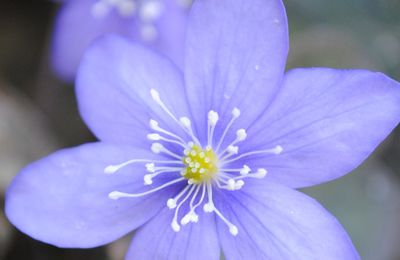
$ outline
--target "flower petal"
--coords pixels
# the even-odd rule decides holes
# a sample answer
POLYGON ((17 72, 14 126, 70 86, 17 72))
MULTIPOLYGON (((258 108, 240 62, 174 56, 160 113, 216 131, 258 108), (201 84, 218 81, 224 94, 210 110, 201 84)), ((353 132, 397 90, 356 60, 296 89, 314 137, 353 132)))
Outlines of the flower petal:
POLYGON ((66 80, 73 80, 75 76, 80 60, 85 50, 93 40, 102 35, 111 32, 120 34, 133 39, 137 37, 136 19, 132 18, 121 18, 116 12, 111 12, 104 17, 95 17, 92 13, 92 8, 96 1, 90 0, 82 0, 80 1, 68 1, 64 3, 57 14, 54 29, 54 35, 52 41, 52 62, 55 72, 61 77, 66 80))
POLYGON ((312 69, 298 69, 290 71, 286 76, 282 89, 266 113, 253 126, 248 132, 248 139, 242 151, 271 148, 281 144, 283 151, 280 155, 268 157, 249 158, 246 163, 255 167, 265 167, 269 172, 268 178, 292 187, 300 187, 311 186, 337 178, 349 172, 359 165, 390 133, 400 120, 400 85, 382 74, 361 70, 340 70, 316 68, 312 69))
POLYGON ((176 117, 188 115, 187 103, 183 86, 183 80, 181 72, 168 60, 140 45, 134 44, 119 36, 109 35, 97 40, 84 55, 77 77, 77 93, 79 109, 84 120, 99 139, 105 141, 125 143, 132 145, 149 145, 146 136, 150 130, 148 126, 149 120, 153 118, 159 121, 161 126, 173 131, 181 131, 177 123, 169 117, 153 99, 150 93, 150 89, 156 89, 160 94, 161 98, 168 108, 174 113, 176 117))
POLYGON ((150 188, 144 188, 143 182, 144 168, 143 164, 128 166, 113 174, 105 174, 104 170, 106 166, 123 162, 133 158, 154 158, 153 154, 144 150, 125 147, 117 147, 101 143, 94 143, 60 151, 53 154, 26 167, 13 181, 7 192, 5 209, 8 219, 21 231, 38 240, 61 247, 94 247, 108 243, 126 234, 144 223, 157 213, 165 204, 165 200, 159 198, 167 198, 171 196, 171 189, 166 189, 151 195, 138 198, 122 198, 118 200, 113 200, 108 197, 109 192, 116 191, 137 193, 150 188))
POLYGON ((231 110, 236 107, 242 110, 241 127, 246 128, 250 122, 262 112, 276 92, 282 79, 288 50, 288 37, 287 20, 283 4, 280 0, 252 0, 221 0, 217 1, 205 0, 196 0, 193 5, 189 16, 189 20, 186 47, 185 72, 187 92, 194 113, 202 113, 196 117, 200 138, 205 141, 207 125, 207 118, 203 113, 214 110, 220 114, 220 118, 226 122, 230 119, 231 110))
POLYGON ((238 227, 239 234, 235 237, 228 232, 226 225, 221 220, 217 220, 218 232, 222 248, 227 260, 232 259, 330 259, 360 259, 350 239, 338 221, 314 200, 299 192, 271 182, 267 184, 259 182, 252 185, 245 186, 241 192, 233 192, 229 194, 224 194, 216 200, 216 205, 225 216, 238 227))
POLYGON ((206 214, 199 210, 199 223, 189 224, 186 226, 182 226, 180 232, 174 232, 170 225, 173 218, 174 211, 166 208, 163 211, 137 231, 135 235, 131 246, 126 258, 127 260, 136 259, 144 259, 199 260, 207 259, 208 260, 218 260, 220 256, 220 250, 214 216, 211 214, 206 214))

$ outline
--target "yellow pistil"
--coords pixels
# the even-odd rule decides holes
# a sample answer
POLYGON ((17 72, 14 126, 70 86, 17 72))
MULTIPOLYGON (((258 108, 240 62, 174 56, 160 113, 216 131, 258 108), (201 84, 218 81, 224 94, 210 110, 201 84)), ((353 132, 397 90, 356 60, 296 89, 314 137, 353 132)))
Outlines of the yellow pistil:
POLYGON ((217 157, 214 152, 210 147, 206 147, 206 149, 202 149, 199 145, 192 145, 190 149, 185 150, 185 156, 182 160, 187 167, 183 170, 182 175, 189 180, 193 181, 195 183, 200 183, 209 180, 218 172, 217 161, 217 157))

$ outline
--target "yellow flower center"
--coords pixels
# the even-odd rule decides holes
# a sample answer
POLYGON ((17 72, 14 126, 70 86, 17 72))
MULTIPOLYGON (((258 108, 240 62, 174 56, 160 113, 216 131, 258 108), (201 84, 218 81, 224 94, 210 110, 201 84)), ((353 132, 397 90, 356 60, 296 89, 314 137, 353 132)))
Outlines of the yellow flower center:
POLYGON ((211 179, 218 171, 217 163, 218 161, 217 157, 213 150, 209 147, 206 147, 206 149, 202 149, 199 145, 192 145, 190 150, 185 150, 185 157, 183 158, 183 162, 187 167, 183 170, 182 175, 186 178, 194 183, 200 183, 211 179))

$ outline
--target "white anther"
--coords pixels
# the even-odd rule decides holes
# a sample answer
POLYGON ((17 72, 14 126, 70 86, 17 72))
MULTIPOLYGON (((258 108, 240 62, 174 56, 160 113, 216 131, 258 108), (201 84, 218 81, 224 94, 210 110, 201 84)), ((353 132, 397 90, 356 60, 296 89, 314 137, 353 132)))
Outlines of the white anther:
POLYGON ((242 141, 246 139, 247 138, 247 134, 245 129, 239 129, 236 133, 237 137, 237 141, 242 141))
POLYGON ((161 139, 161 136, 160 135, 155 133, 150 133, 152 134, 148 134, 147 137, 148 139, 153 141, 157 141, 161 139))
POLYGON ((164 146, 162 144, 158 143, 153 143, 151 147, 152 152, 158 154, 162 151, 164 150, 164 146))
POLYGON ((172 221, 171 225, 172 229, 176 232, 179 232, 180 231, 180 227, 178 223, 176 222, 178 221, 173 220, 175 221, 172 221))
POLYGON ((116 200, 122 197, 124 197, 124 193, 116 191, 112 191, 114 192, 109 193, 108 197, 111 199, 116 200))
POLYGON ((229 228, 229 232, 234 236, 236 236, 238 233, 238 228, 236 226, 232 225, 230 225, 229 228))
POLYGON ((191 217, 192 213, 190 212, 187 214, 182 218, 180 223, 182 224, 180 225, 187 225, 190 221, 191 223, 192 217, 192 215, 191 217))
POLYGON ((230 190, 235 190, 236 185, 234 184, 236 184, 235 180, 231 179, 229 179, 227 183, 227 188, 230 190))
POLYGON ((120 166, 119 166, 109 165, 111 166, 107 166, 104 170, 104 173, 108 174, 112 174, 119 170, 120 168, 120 166))
POLYGON ((191 122, 189 118, 185 117, 181 117, 179 120, 182 125, 183 126, 188 129, 189 128, 191 127, 191 122))
POLYGON ((150 185, 154 182, 152 180, 152 176, 151 174, 147 174, 145 175, 144 176, 144 184, 146 185, 150 185))
POLYGON ((155 120, 151 119, 149 122, 149 124, 150 128, 154 130, 158 130, 159 129, 158 122, 155 120))
POLYGON ((260 168, 260 170, 259 168, 255 174, 255 177, 262 178, 264 178, 267 174, 267 170, 263 168, 260 168))
MULTIPOLYGON (((196 180, 192 178, 188 180, 188 184, 191 185, 196 183, 196 180)), ((192 169, 191 168, 192 172, 196 172, 197 171, 197 169, 195 169, 196 171, 192 171, 194 170, 192 169)))
POLYGON ((171 198, 170 199, 169 198, 167 202, 167 206, 169 209, 173 209, 176 208, 177 204, 176 205, 176 200, 171 198))
POLYGON ((235 186, 235 190, 238 190, 242 188, 244 184, 245 184, 243 180, 238 180, 237 182, 236 180, 235 186))
POLYGON ((234 146, 230 145, 231 146, 228 146, 227 150, 229 154, 238 154, 239 148, 238 146, 234 146))
POLYGON ((234 118, 238 118, 239 117, 241 113, 239 109, 238 108, 234 108, 232 111, 232 115, 234 118))
POLYGON ((161 101, 160 97, 159 92, 154 89, 151 89, 150 92, 152 98, 155 102, 160 103, 161 103, 161 101))
POLYGON ((203 207, 204 212, 209 213, 213 212, 215 208, 213 204, 208 202, 209 203, 205 203, 203 207))
POLYGON ((205 153, 204 152, 200 152, 199 155, 200 158, 204 158, 205 157, 205 153))
POLYGON ((251 169, 246 165, 245 164, 241 170, 240 171, 241 176, 242 175, 246 175, 250 173, 251 169))
POLYGON ((145 163, 146 170, 149 172, 155 172, 155 164, 153 163, 147 163, 146 165, 145 163))
POLYGON ((279 145, 277 145, 274 149, 274 153, 277 154, 277 155, 282 153, 283 149, 283 147, 279 145))
POLYGON ((210 112, 209 110, 208 117, 208 121, 211 126, 215 126, 219 119, 219 116, 217 112, 211 110, 210 112))

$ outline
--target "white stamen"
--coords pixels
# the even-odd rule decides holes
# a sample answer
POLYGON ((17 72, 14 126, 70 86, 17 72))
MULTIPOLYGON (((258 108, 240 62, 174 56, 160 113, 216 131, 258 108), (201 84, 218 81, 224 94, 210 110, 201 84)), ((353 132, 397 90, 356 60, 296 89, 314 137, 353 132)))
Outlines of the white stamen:
POLYGON ((207 204, 204 204, 203 208, 204 212, 209 213, 210 213, 214 211, 214 205, 210 203, 205 203, 207 204))
POLYGON ((246 175, 250 173, 251 169, 246 165, 245 164, 241 170, 240 171, 241 176, 242 175, 246 175))
POLYGON ((171 228, 172 226, 173 231, 178 232, 180 231, 180 227, 177 221, 178 220, 173 220, 171 224, 171 228))
POLYGON ((234 108, 232 111, 232 118, 226 127, 219 141, 215 151, 218 153, 219 149, 223 142, 227 133, 236 119, 240 116, 241 113, 239 109, 238 108, 234 108))
MULTIPOLYGON (((262 168, 260 168, 254 173, 250 173, 246 175, 243 175, 232 178, 235 180, 238 180, 246 178, 255 178, 260 179, 264 178, 267 174, 268 173, 266 169, 262 168)), ((224 175, 223 177, 225 177, 224 175)))
POLYGON ((243 141, 247 138, 247 134, 245 129, 239 129, 236 134, 237 136, 237 141, 239 142, 243 141))
POLYGON ((265 150, 254 151, 242 154, 230 160, 225 161, 222 163, 226 164, 231 163, 245 157, 254 155, 263 154, 272 154, 279 155, 283 150, 283 148, 279 145, 274 148, 265 150))
POLYGON ((179 120, 180 123, 183 128, 197 144, 200 144, 199 140, 198 140, 194 134, 193 130, 191 126, 191 122, 189 118, 185 117, 181 117, 179 120))
POLYGON ((171 198, 169 199, 168 199, 167 203, 167 207, 170 209, 172 209, 176 207, 176 200, 171 198))
POLYGON ((190 128, 191 126, 191 121, 186 117, 181 117, 179 120, 183 127, 184 126, 186 128, 190 128))
POLYGON ((153 183, 152 178, 152 174, 148 174, 144 175, 144 184, 147 185, 151 185, 153 183))
POLYGON ((229 179, 227 183, 227 186, 229 190, 235 190, 236 183, 235 180, 231 179, 229 179))
POLYGON ((155 172, 155 164, 153 163, 147 163, 145 166, 147 171, 150 172, 155 172))
POLYGON ((232 115, 234 118, 238 118, 239 117, 241 113, 239 109, 238 108, 234 108, 232 111, 232 115))
POLYGON ((211 126, 215 126, 219 119, 219 116, 217 112, 211 110, 210 112, 209 110, 208 117, 208 121, 211 126))
POLYGON ((244 186, 245 182, 242 180, 238 180, 237 182, 236 180, 235 186, 235 190, 239 190, 240 189, 244 186))
POLYGON ((160 143, 153 143, 151 147, 152 152, 158 154, 162 152, 175 158, 179 160, 182 159, 178 154, 174 153, 167 149, 160 143))
POLYGON ((215 127, 219 119, 219 116, 217 112, 211 110, 208 114, 208 125, 207 142, 208 146, 210 146, 212 145, 213 137, 215 129, 215 127))
POLYGON ((238 154, 239 148, 238 146, 234 146, 230 145, 231 146, 228 146, 227 150, 229 154, 238 154))
POLYGON ((167 135, 176 139, 180 142, 184 144, 186 142, 183 139, 176 135, 159 127, 158 122, 152 119, 151 119, 149 123, 150 128, 155 131, 166 134, 167 135))
POLYGON ((161 153, 162 150, 163 152, 164 146, 162 144, 158 143, 153 143, 151 147, 152 152, 157 154, 161 153))
POLYGON ((185 178, 182 177, 166 183, 156 188, 142 193, 138 193, 134 194, 115 191, 112 192, 108 195, 110 199, 114 199, 114 200, 125 197, 134 198, 144 196, 160 190, 169 186, 177 183, 184 180, 185 178))
POLYGON ((107 166, 104 170, 104 173, 108 174, 112 174, 116 172, 122 168, 130 164, 136 163, 151 162, 151 160, 145 159, 135 159, 122 163, 118 165, 111 165, 107 166))
POLYGON ((190 210, 181 220, 181 225, 185 225, 189 223, 190 222, 197 222, 198 220, 198 216, 195 212, 194 209, 193 204, 197 196, 201 186, 199 185, 197 185, 195 192, 191 199, 189 206, 190 206, 190 210))
POLYGON ((234 236, 236 236, 238 234, 238 230, 236 226, 234 225, 224 217, 218 209, 214 208, 214 211, 220 218, 229 228, 230 233, 234 236))
POLYGON ((152 141, 157 141, 161 139, 161 136, 160 135, 155 133, 150 133, 152 134, 149 134, 148 133, 147 138, 152 141))
POLYGON ((174 216, 172 221, 171 225, 174 231, 177 232, 179 231, 180 230, 176 228, 179 226, 177 219, 178 217, 179 210, 184 203, 186 202, 193 192, 196 187, 195 185, 192 186, 187 186, 191 188, 187 194, 177 206, 175 210, 174 216), (177 229, 178 231, 176 231, 177 229))
POLYGON ((267 170, 263 168, 258 169, 257 172, 252 176, 257 176, 259 178, 264 178, 267 174, 267 170))
POLYGON ((210 213, 214 211, 215 209, 215 207, 212 198, 212 187, 210 183, 207 183, 207 189, 208 201, 205 205, 204 203, 203 209, 206 213, 210 213))

